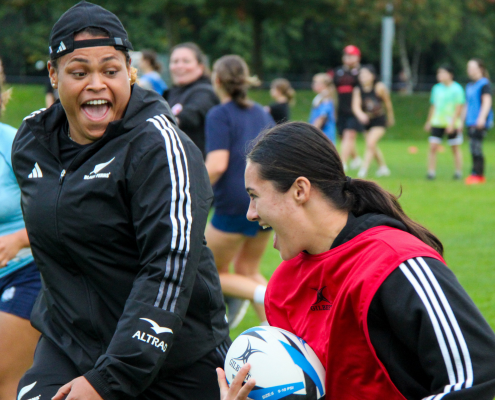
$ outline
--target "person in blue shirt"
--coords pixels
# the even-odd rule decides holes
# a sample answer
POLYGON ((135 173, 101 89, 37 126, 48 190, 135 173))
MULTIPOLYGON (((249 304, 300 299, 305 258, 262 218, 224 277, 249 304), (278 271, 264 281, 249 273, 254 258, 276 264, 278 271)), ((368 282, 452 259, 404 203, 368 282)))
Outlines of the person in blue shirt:
POLYGON ((247 220, 246 215, 250 200, 244 186, 245 157, 250 143, 256 138, 261 131, 275 125, 273 118, 258 104, 247 99, 247 89, 252 82, 247 65, 241 57, 234 55, 221 57, 214 65, 212 79, 213 85, 221 103, 210 109, 206 117, 206 166, 214 192, 214 213, 205 233, 208 247, 212 250, 219 273, 222 288, 228 308, 229 324, 232 329, 240 322, 251 300, 261 322, 267 321, 264 311, 264 298, 267 282, 259 270, 260 261, 269 239, 271 232, 261 230, 258 224, 247 220), (229 273, 229 267, 233 262, 235 274, 229 273), (232 298, 249 300, 233 302, 232 298))
POLYGON ((29 320, 31 311, 41 286, 40 275, 33 259, 20 205, 20 191, 12 168, 11 155, 11 148, 17 130, 0 122, 0 399, 15 399, 18 382, 26 370, 32 365, 35 348, 39 338, 39 332, 32 327, 29 320))
POLYGON ((161 66, 157 59, 157 56, 155 52, 150 50, 143 50, 141 59, 139 65, 139 69, 142 74, 138 82, 139 85, 144 88, 153 90, 162 95, 167 88, 166 84, 161 77, 159 73, 161 70, 161 66))
POLYGON ((465 183, 469 185, 476 184, 482 184, 486 182, 484 174, 485 165, 482 144, 483 138, 486 136, 487 130, 493 126, 492 95, 488 72, 482 60, 478 59, 471 59, 467 65, 467 73, 471 81, 466 87, 466 102, 465 123, 470 142, 470 149, 473 165, 471 175, 466 178, 465 183))
POLYGON ((313 91, 318 94, 313 100, 309 120, 310 124, 320 128, 331 141, 336 145, 336 114, 334 102, 335 95, 335 91, 331 77, 325 73, 320 73, 313 76, 312 87, 313 91))

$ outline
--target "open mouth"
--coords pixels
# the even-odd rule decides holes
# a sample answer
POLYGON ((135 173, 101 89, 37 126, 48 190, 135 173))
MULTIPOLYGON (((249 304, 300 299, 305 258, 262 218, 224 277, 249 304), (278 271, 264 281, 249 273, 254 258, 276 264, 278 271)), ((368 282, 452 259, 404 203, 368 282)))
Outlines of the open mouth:
POLYGON ((104 119, 107 115, 111 107, 111 103, 107 100, 100 99, 96 100, 91 100, 84 103, 81 107, 83 111, 90 120, 97 121, 104 119))

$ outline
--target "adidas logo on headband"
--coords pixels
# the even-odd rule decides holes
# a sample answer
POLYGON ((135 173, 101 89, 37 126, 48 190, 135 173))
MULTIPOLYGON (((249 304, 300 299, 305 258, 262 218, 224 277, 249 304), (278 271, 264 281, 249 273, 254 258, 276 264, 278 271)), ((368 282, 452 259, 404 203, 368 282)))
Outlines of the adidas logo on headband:
POLYGON ((66 48, 66 47, 64 43, 62 42, 64 41, 60 42, 60 45, 57 51, 57 53, 59 53, 67 49, 66 48))

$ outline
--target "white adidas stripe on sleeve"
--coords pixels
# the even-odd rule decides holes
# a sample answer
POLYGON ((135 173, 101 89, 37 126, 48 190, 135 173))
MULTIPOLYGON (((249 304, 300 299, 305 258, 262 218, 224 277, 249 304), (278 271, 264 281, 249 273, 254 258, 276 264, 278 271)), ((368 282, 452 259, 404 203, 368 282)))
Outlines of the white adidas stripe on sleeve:
POLYGON ((442 393, 428 397, 422 400, 439 400, 449 393, 460 390, 464 387, 469 388, 473 383, 473 372, 471 358, 463 335, 450 305, 441 287, 430 268, 423 258, 411 259, 401 264, 400 268, 413 287, 423 303, 429 316, 444 360, 450 385, 446 385, 442 393))
POLYGON ((172 235, 170 252, 167 258, 165 273, 161 282, 154 306, 173 312, 175 308, 186 266, 190 245, 190 236, 192 220, 190 188, 186 153, 175 130, 164 115, 158 115, 149 119, 163 136, 168 160, 171 182, 171 204, 170 215, 172 226, 172 235), (170 284, 165 287, 167 281, 175 281, 177 284, 170 284))

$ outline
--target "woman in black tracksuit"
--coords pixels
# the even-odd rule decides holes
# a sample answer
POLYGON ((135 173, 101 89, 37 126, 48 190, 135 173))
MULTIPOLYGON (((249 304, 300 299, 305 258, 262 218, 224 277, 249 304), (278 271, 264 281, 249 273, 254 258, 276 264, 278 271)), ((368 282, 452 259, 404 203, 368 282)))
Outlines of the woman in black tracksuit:
POLYGON ((223 365, 225 351, 230 342, 218 277, 211 253, 204 243, 204 231, 212 194, 201 152, 177 126, 168 106, 160 95, 133 85, 134 77, 127 51, 132 48, 125 31, 117 17, 101 7, 83 1, 66 12, 54 26, 50 40, 51 59, 49 68, 52 85, 60 91, 60 102, 28 116, 16 135, 13 147, 13 167, 22 192, 22 206, 33 253, 43 278, 43 288, 33 310, 32 323, 42 334, 32 367, 20 381, 17 398, 94 399, 218 399, 219 393, 215 380, 215 367, 223 365))
POLYGON ((169 67, 171 77, 174 85, 169 89, 165 91, 163 95, 169 104, 173 113, 177 120, 180 129, 184 131, 205 155, 205 121, 207 112, 214 106, 219 104, 219 100, 213 89, 207 64, 207 58, 200 48, 195 43, 188 42, 175 45, 171 52, 169 67))

